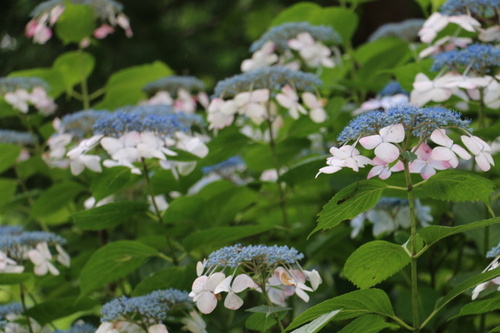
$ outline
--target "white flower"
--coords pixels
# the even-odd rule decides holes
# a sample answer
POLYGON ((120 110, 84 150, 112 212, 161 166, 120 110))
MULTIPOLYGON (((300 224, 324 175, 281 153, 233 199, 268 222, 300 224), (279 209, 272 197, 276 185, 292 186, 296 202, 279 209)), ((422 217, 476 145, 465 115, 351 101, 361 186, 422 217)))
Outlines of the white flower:
POLYGON ((24 270, 24 266, 18 265, 17 265, 16 261, 13 260, 8 257, 4 252, 0 251, 0 272, 3 273, 22 273, 24 270))
POLYGON ((285 85, 282 89, 281 92, 276 95, 276 99, 278 103, 289 111, 290 116, 294 119, 299 119, 299 112, 303 114, 307 114, 307 112, 303 106, 298 102, 299 98, 297 94, 293 88, 289 85, 285 85))
POLYGON ((490 165, 495 165, 493 159, 491 155, 491 147, 484 141, 478 137, 474 136, 461 136, 461 139, 464 144, 469 150, 473 154, 475 155, 475 160, 479 168, 484 171, 488 171, 490 169, 490 165))
POLYGON ((360 107, 352 112, 352 115, 357 115, 364 112, 381 108, 386 109, 390 106, 395 104, 406 103, 409 101, 409 97, 403 94, 398 94, 391 96, 384 96, 378 99, 371 99, 362 103, 360 107))
POLYGON ((313 122, 318 123, 324 122, 327 118, 327 115, 324 109, 325 104, 326 106, 326 101, 322 99, 317 99, 315 95, 309 92, 304 92, 301 97, 304 103, 310 110, 309 116, 313 122))
POLYGON ((438 161, 448 161, 453 168, 456 168, 458 165, 458 159, 456 155, 460 156, 463 159, 467 160, 471 158, 470 154, 462 147, 454 143, 446 134, 445 129, 436 129, 430 136, 431 140, 442 147, 437 147, 433 149, 431 155, 431 159, 438 161))
POLYGON ((148 328, 148 333, 168 333, 168 331, 165 325, 163 324, 156 324, 149 327, 148 328))
POLYGON ((212 312, 215 308, 217 304, 217 298, 214 293, 214 291, 219 284, 225 279, 225 275, 221 272, 211 274, 210 276, 201 276, 196 279, 195 280, 192 285, 192 290, 189 295, 196 303, 197 307, 202 313, 207 314, 212 312))
POLYGON ((52 265, 51 260, 52 260, 52 256, 48 248, 48 244, 44 242, 36 244, 36 249, 32 249, 28 251, 27 255, 34 265, 34 270, 35 274, 41 276, 46 275, 49 270, 52 275, 59 275, 59 272, 56 267, 52 265))
POLYGON ((234 121, 234 116, 238 110, 238 106, 237 106, 235 101, 231 100, 225 101, 221 98, 214 98, 209 105, 207 111, 208 111, 207 120, 210 122, 209 129, 220 129, 230 125, 234 121))
POLYGON ((164 91, 158 91, 155 95, 148 100, 144 102, 144 104, 151 105, 159 105, 157 104, 171 105, 173 104, 173 100, 171 96, 168 92, 164 91))
POLYGON ((160 195, 154 196, 154 199, 153 198, 149 195, 148 194, 147 199, 150 204, 149 209, 152 213, 156 213, 155 207, 155 203, 159 211, 159 212, 163 212, 167 209, 169 205, 163 195, 160 195), (153 199, 154 201, 154 202, 153 204, 153 199))
POLYGON ((242 62, 241 67, 241 72, 247 72, 251 70, 272 65, 278 61, 278 56, 274 53, 274 43, 271 41, 267 41, 260 49, 254 52, 251 59, 247 59, 242 62))
POLYGON ((45 90, 41 87, 37 86, 38 87, 34 87, 29 97, 29 101, 34 104, 37 109, 44 115, 51 115, 57 108, 57 106, 51 98, 47 94, 45 90))
POLYGON ((218 294, 222 292, 228 292, 224 302, 224 306, 229 309, 236 310, 240 308, 244 303, 242 299, 235 294, 241 292, 247 289, 255 289, 259 286, 253 281, 251 277, 245 274, 241 274, 235 277, 231 286, 231 282, 234 276, 229 276, 226 278, 215 288, 214 293, 218 294))
POLYGON ((137 150, 137 146, 141 141, 141 136, 137 131, 133 131, 125 134, 118 139, 110 137, 105 137, 101 139, 101 145, 107 152, 111 156, 113 160, 118 161, 124 161, 133 162, 137 160, 140 156, 137 150))
POLYGON ((481 32, 478 36, 479 40, 483 41, 484 42, 499 42, 500 40, 500 26, 498 25, 494 25, 484 30, 482 29, 477 29, 481 32))
POLYGON ((181 319, 181 321, 185 326, 182 327, 182 330, 184 330, 188 331, 192 333, 207 333, 206 328, 206 324, 199 314, 195 311, 191 311, 189 314, 189 317, 181 319))
POLYGON ((194 113, 196 110, 196 101, 190 93, 186 90, 182 88, 179 88, 177 92, 177 97, 175 101, 173 106, 174 110, 179 111, 181 111, 187 113, 194 113))
POLYGON ((235 103, 238 107, 238 113, 243 114, 252 120, 255 124, 260 125, 267 116, 267 108, 265 104, 269 99, 270 93, 268 89, 260 89, 249 92, 244 92, 237 94, 234 98, 235 103))
POLYGON ((410 101, 420 106, 424 105, 430 101, 438 102, 442 102, 448 100, 451 96, 457 89, 453 90, 453 89, 446 86, 449 82, 455 80, 456 74, 449 73, 443 76, 435 78, 434 80, 430 80, 426 75, 422 73, 418 73, 413 84, 414 91, 413 89, 410 95, 410 101))
POLYGON ((375 155, 382 160, 390 163, 394 161, 398 158, 400 153, 399 148, 392 143, 399 143, 403 141, 405 137, 405 132, 403 124, 395 124, 383 128, 379 131, 380 135, 373 135, 361 138, 359 142, 364 148, 370 150, 375 148, 375 155))
POLYGON ((13 106, 13 108, 18 110, 26 114, 28 111, 29 107, 27 102, 29 101, 29 95, 27 91, 23 89, 18 89, 14 92, 9 92, 4 95, 4 97, 5 101, 13 106))
POLYGON ((373 164, 372 160, 364 156, 360 155, 359 150, 350 145, 345 145, 339 148, 333 147, 329 150, 333 157, 328 157, 326 162, 329 166, 321 168, 316 176, 322 173, 331 174, 336 172, 342 169, 342 167, 347 167, 352 168, 355 172, 359 171, 359 167, 363 167, 367 164, 373 164))
POLYGON ((464 29, 470 32, 476 32, 477 29, 481 27, 481 26, 480 22, 473 18, 469 15, 460 15, 458 16, 450 16, 449 18, 449 22, 454 23, 458 25, 464 29))
MULTIPOLYGON (((492 285, 499 290, 500 290, 500 277, 497 277, 489 281, 485 282, 484 282, 480 284, 475 287, 472 293, 472 300, 475 300, 478 296, 481 291, 485 290, 492 285)), ((500 256, 497 256, 486 268, 486 269, 482 271, 485 272, 497 268, 500 264, 499 260, 500 256)))
POLYGON ((437 33, 444 29, 448 25, 449 21, 448 16, 443 15, 438 12, 434 12, 424 23, 423 26, 418 33, 418 36, 420 36, 421 41, 426 43, 430 43, 434 40, 437 35, 437 33))
POLYGON ((297 50, 308 66, 314 68, 322 66, 326 67, 331 68, 335 66, 334 62, 329 57, 331 54, 331 50, 320 42, 315 41, 312 37, 308 32, 304 32, 298 34, 296 39, 292 39, 288 41, 288 46, 292 49, 297 50))

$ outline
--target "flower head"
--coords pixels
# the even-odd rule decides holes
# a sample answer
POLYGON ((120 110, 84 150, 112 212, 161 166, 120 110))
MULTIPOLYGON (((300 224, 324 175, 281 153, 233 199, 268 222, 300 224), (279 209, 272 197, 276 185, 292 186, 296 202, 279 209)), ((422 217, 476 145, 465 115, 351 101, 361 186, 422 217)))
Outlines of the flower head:
POLYGON ((422 27, 424 20, 422 19, 408 19, 402 22, 394 23, 388 23, 381 26, 376 29, 370 36, 368 40, 371 42, 387 37, 396 37, 404 40, 408 42, 413 42, 417 40, 418 36, 418 32, 422 27))

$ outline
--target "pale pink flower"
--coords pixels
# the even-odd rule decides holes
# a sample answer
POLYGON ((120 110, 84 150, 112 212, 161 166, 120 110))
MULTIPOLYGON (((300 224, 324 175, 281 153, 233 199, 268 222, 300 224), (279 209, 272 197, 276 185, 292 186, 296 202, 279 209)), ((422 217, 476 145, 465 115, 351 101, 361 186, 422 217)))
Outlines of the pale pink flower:
POLYGON ((447 161, 440 160, 436 160, 432 159, 432 149, 426 142, 422 142, 419 147, 415 152, 418 158, 411 163, 409 169, 411 173, 420 173, 423 179, 427 179, 434 175, 437 172, 434 170, 444 170, 450 168, 451 164, 447 161))
POLYGON ((461 37, 446 36, 439 39, 432 45, 423 50, 419 54, 419 58, 424 58, 430 55, 438 53, 445 51, 450 51, 456 49, 457 47, 464 48, 473 41, 471 38, 461 37))
POLYGON ((253 53, 251 59, 247 59, 242 62, 241 67, 241 72, 247 72, 251 70, 272 65, 278 61, 278 56, 274 52, 275 47, 273 41, 267 41, 261 48, 253 53))
POLYGON ((484 30, 482 29, 477 29, 481 32, 478 36, 479 40, 483 41, 484 42, 499 42, 500 40, 500 27, 499 25, 495 25, 488 28, 484 30))
POLYGON ((49 272, 53 275, 59 275, 59 272, 56 267, 52 265, 51 260, 52 260, 52 256, 48 248, 48 244, 44 242, 36 244, 36 249, 32 249, 28 251, 27 255, 28 257, 34 265, 34 270, 35 274, 40 276, 45 275, 49 272))
POLYGON ((292 49, 297 50, 308 66, 315 68, 321 66, 331 68, 335 66, 334 62, 328 57, 332 54, 331 50, 320 42, 315 41, 312 37, 308 32, 304 32, 298 34, 296 39, 292 39, 288 41, 288 46, 292 49))
POLYGON ((122 13, 120 13, 116 18, 116 22, 119 26, 125 30, 125 33, 128 38, 131 38, 133 35, 128 18, 122 13))
POLYGON ((196 279, 195 280, 192 285, 192 290, 189 295, 193 300, 193 302, 196 302, 197 307, 202 313, 207 314, 211 313, 215 308, 217 304, 217 298, 214 293, 217 286, 225 279, 225 275, 221 272, 211 274, 210 276, 201 276, 196 279))
POLYGON ((437 33, 444 29, 448 25, 449 21, 449 17, 445 15, 440 14, 439 12, 435 12, 424 22, 423 26, 418 33, 418 36, 420 36, 421 41, 426 43, 430 43, 434 40, 437 35, 437 33))
POLYGON ((327 158, 326 164, 329 166, 321 168, 316 176, 317 177, 322 173, 331 174, 336 172, 340 170, 344 167, 348 167, 353 169, 356 173, 359 169, 359 167, 363 167, 368 164, 373 164, 372 160, 364 156, 360 155, 359 150, 350 145, 345 145, 339 148, 333 147, 330 149, 330 153, 334 156, 327 158))
POLYGON ((9 92, 4 95, 4 99, 7 103, 11 104, 13 108, 18 110, 25 114, 28 112, 29 108, 28 103, 29 99, 29 95, 27 91, 23 89, 18 89, 14 92, 9 92))
POLYGON ((238 110, 238 107, 235 101, 231 100, 225 101, 221 98, 214 98, 208 107, 207 112, 208 110, 207 120, 210 122, 209 129, 220 129, 230 125, 234 121, 234 116, 238 110))
POLYGON ((196 110, 196 101, 194 97, 186 90, 182 88, 179 88, 177 92, 177 97, 174 102, 173 108, 177 111, 181 111, 187 113, 194 113, 196 110))
POLYGON ((277 273, 279 277, 282 284, 286 286, 292 286, 295 294, 300 298, 306 302, 310 301, 309 300, 309 295, 305 291, 313 292, 313 289, 305 285, 306 279, 303 273, 299 270, 288 270, 283 267, 277 267, 275 270, 275 274, 277 273))
POLYGON ((384 180, 390 177, 392 173, 393 169, 389 166, 389 162, 387 162, 377 157, 376 156, 373 160, 373 164, 375 165, 370 171, 368 174, 367 179, 369 179, 378 175, 380 179, 384 180))
POLYGON ((251 277, 245 274, 240 274, 233 280, 233 276, 229 276, 226 278, 215 288, 214 293, 218 294, 222 292, 229 292, 225 299, 224 304, 225 307, 232 310, 236 310, 240 308, 244 303, 242 299, 235 294, 241 292, 247 289, 255 289, 259 286, 253 281, 251 277))
POLYGON ((235 103, 238 107, 238 112, 245 115, 253 121, 257 125, 261 124, 263 120, 267 117, 267 108, 265 104, 269 99, 270 95, 270 91, 267 89, 259 89, 249 92, 244 92, 237 94, 234 98, 235 103))
POLYGON ((98 39, 102 39, 106 37, 109 33, 110 34, 114 33, 114 28, 110 25, 106 24, 102 24, 101 26, 94 30, 93 35, 94 37, 98 39))
POLYGON ((165 325, 163 324, 154 324, 156 325, 149 326, 148 329, 148 333, 168 333, 168 331, 165 325))
POLYGON ((441 161, 445 161, 449 162, 452 167, 455 168, 458 166, 458 160, 457 155, 463 159, 467 160, 471 158, 470 154, 462 147, 456 144, 446 135, 446 131, 443 129, 437 129, 430 135, 431 140, 442 147, 437 147, 432 150, 431 157, 432 160, 441 161))
POLYGON ((461 139, 464 144, 469 150, 473 154, 475 155, 475 160, 479 168, 484 171, 488 171, 490 169, 490 165, 495 166, 494 161, 491 155, 491 149, 490 145, 478 137, 470 135, 472 136, 461 136, 461 139))
POLYGON ((450 82, 454 80, 457 75, 452 73, 449 73, 440 77, 435 78, 434 80, 430 80, 426 75, 422 73, 418 73, 413 84, 413 89, 410 95, 410 102, 420 106, 424 105, 430 101, 438 102, 442 102, 448 100, 454 92, 459 89, 453 88, 449 88, 445 86, 450 82))
POLYGON ((470 32, 476 32, 477 29, 481 27, 481 23, 469 15, 460 15, 458 16, 450 16, 449 18, 449 22, 454 23, 458 25, 464 29, 470 32))
POLYGON ((373 110, 381 108, 386 109, 390 106, 395 104, 406 103, 409 101, 409 97, 403 94, 398 94, 391 96, 384 96, 380 98, 376 99, 370 99, 362 103, 360 107, 352 112, 352 115, 357 115, 367 111, 373 110))
POLYGON ((316 123, 320 123, 325 121, 327 119, 327 115, 324 109, 325 104, 326 106, 326 101, 322 99, 318 99, 315 95, 309 92, 305 92, 301 96, 304 103, 310 110, 309 115, 312 121, 316 123))
POLYGON ((276 95, 276 99, 279 104, 285 108, 287 108, 291 117, 294 119, 299 119, 299 112, 303 114, 307 114, 307 112, 303 106, 298 102, 299 98, 297 94, 293 88, 289 85, 285 85, 282 89, 281 92, 276 95))
POLYGON ((403 141, 405 137, 405 132, 403 124, 395 124, 383 128, 379 131, 380 135, 373 135, 361 138, 358 142, 366 149, 375 149, 375 155, 384 161, 390 163, 394 161, 398 158, 400 153, 399 148, 392 143, 399 143, 403 141))

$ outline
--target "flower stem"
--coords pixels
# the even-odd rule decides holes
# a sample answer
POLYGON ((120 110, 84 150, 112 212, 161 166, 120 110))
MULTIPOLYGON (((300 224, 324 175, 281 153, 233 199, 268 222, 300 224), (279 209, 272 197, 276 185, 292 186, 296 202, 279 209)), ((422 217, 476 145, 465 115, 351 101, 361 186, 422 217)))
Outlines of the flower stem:
MULTIPOLYGON (((267 304, 271 307, 273 307, 274 306, 270 300, 268 296, 267 291, 265 287, 265 280, 262 284, 261 288, 263 292, 263 294, 266 300, 267 304)), ((273 312, 273 316, 278 325, 280 332, 283 332, 285 330, 283 325, 276 312, 273 312)))
POLYGON ((86 110, 90 108, 90 102, 88 90, 87 81, 85 77, 85 65, 83 56, 84 52, 80 49, 79 51, 80 55, 81 63, 80 61, 81 67, 81 91, 82 89, 81 97, 83 105, 83 108, 86 110))
POLYGON ((479 125, 479 129, 484 129, 486 126, 486 112, 484 98, 484 88, 479 88, 480 96, 480 100, 478 114, 479 125))
POLYGON ((405 159, 403 162, 407 189, 408 203, 409 201, 411 236, 410 240, 411 262, 411 276, 410 274, 411 282, 412 308, 413 322, 414 332, 419 333, 420 331, 419 319, 418 310, 418 296, 417 273, 417 235, 416 226, 417 222, 416 219, 414 202, 413 191, 413 187, 410 173, 409 168, 409 161, 405 159))
POLYGON ((174 247, 168 234, 167 226, 166 226, 161 213, 157 205, 154 194, 151 182, 149 175, 149 171, 146 162, 144 158, 140 158, 143 166, 143 170, 149 194, 150 194, 152 203, 154 208, 157 219, 164 227, 166 232, 166 236, 167 246, 168 246, 172 256, 172 259, 175 265, 179 265, 179 262, 176 256, 174 247))
POLYGON ((26 317, 27 321, 27 325, 30 333, 34 333, 33 329, 31 325, 30 317, 26 314, 27 309, 25 299, 24 286, 21 282, 20 284, 20 293, 21 301, 23 309, 23 313, 26 317))
MULTIPOLYGON (((285 198, 285 194, 284 190, 281 185, 280 180, 280 170, 279 163, 276 151, 276 145, 273 132, 272 125, 272 120, 269 114, 267 120, 269 127, 270 135, 270 139, 269 144, 271 148, 273 159, 274 166, 277 174, 277 183, 279 191, 279 202, 281 209, 283 217, 283 224, 286 228, 289 226, 288 221, 286 210, 285 198)), ((269 112, 269 106, 268 109, 268 114, 269 112)))

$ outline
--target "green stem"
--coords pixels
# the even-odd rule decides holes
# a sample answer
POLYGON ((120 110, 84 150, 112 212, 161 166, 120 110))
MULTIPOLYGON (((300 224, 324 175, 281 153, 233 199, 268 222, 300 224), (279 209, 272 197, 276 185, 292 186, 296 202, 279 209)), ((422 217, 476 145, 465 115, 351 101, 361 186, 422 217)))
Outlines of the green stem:
POLYGON ((270 139, 269 143, 272 153, 274 166, 277 174, 277 183, 279 191, 279 202, 283 217, 283 224, 285 227, 289 227, 287 214, 286 212, 285 195, 284 190, 281 185, 280 179, 281 173, 280 175, 280 170, 279 163, 276 151, 276 145, 274 137, 272 125, 272 121, 269 112, 269 106, 268 109, 268 117, 267 121, 269 126, 270 135, 270 139))
POLYGON ((478 115, 479 119, 479 129, 484 129, 486 126, 486 110, 484 100, 484 88, 479 88, 480 95, 480 99, 478 115))
POLYGON ((407 188, 407 192, 410 212, 411 232, 410 244, 411 246, 411 284, 412 306, 413 322, 414 332, 420 332, 419 322, 418 307, 418 296, 417 273, 417 229, 416 231, 417 224, 415 212, 414 200, 413 193, 413 187, 410 173, 409 168, 409 162, 405 159, 403 162, 404 166, 404 170, 407 188))
POLYGON ((22 283, 20 283, 20 295, 23 308, 23 313, 25 314, 27 321, 27 323, 30 333, 34 333, 33 329, 31 325, 30 317, 26 314, 27 310, 27 308, 25 298, 24 287, 22 283))
POLYGON ((105 93, 105 89, 104 88, 100 88, 89 95, 89 100, 92 100, 100 96, 105 93))
POLYGON ((414 330, 413 327, 410 326, 403 321, 399 318, 396 316, 392 316, 394 317, 389 317, 392 319, 397 322, 400 326, 409 330, 412 331, 414 330))
MULTIPOLYGON (((265 279, 262 279, 261 288, 265 299, 268 305, 268 306, 272 307, 274 306, 269 298, 267 293, 265 279)), ((276 312, 273 312, 273 316, 277 323, 280 329, 280 332, 282 332, 285 330, 283 325, 276 312)))
POLYGON ((157 219, 164 227, 166 232, 166 236, 167 246, 168 246, 172 256, 172 259, 175 265, 179 265, 179 262, 176 256, 174 247, 169 236, 167 228, 164 221, 163 222, 163 217, 157 205, 154 194, 150 178, 149 177, 149 171, 145 159, 141 157, 141 161, 143 166, 143 170, 149 194, 150 194, 152 203, 154 208, 157 219))

